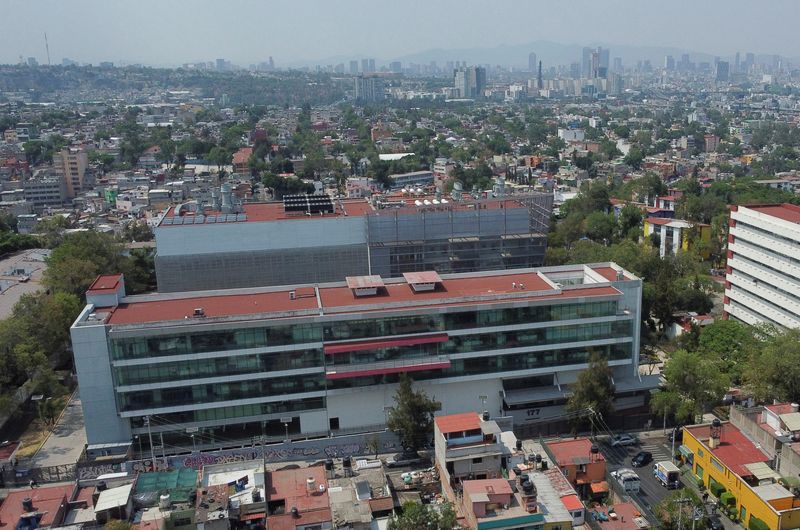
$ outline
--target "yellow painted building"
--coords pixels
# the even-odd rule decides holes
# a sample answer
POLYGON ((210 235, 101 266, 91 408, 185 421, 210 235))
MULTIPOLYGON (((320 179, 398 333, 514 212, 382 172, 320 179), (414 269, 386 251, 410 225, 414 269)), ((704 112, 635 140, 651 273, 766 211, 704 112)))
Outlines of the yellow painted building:
POLYGON ((644 220, 643 229, 644 238, 648 238, 653 234, 658 234, 660 243, 659 251, 660 257, 665 257, 668 253, 675 254, 680 250, 688 251, 692 240, 698 247, 699 252, 704 259, 708 259, 711 239, 711 225, 700 223, 695 223, 683 220, 664 218, 649 217, 644 220))
POLYGON ((720 422, 718 426, 707 424, 684 428, 683 446, 681 452, 691 464, 693 472, 713 494, 715 489, 722 497, 721 487, 733 496, 738 520, 745 528, 756 530, 764 529, 785 530, 800 528, 800 498, 795 497, 790 491, 777 482, 780 476, 768 466, 771 459, 759 449, 730 422, 720 422))

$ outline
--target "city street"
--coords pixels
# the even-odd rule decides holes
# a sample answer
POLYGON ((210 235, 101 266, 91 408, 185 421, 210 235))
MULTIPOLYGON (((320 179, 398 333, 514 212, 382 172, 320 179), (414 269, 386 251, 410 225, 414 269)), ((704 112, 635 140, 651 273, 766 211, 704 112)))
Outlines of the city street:
POLYGON ((652 509, 662 500, 669 495, 670 491, 663 487, 656 477, 655 478, 652 471, 654 462, 670 460, 671 447, 665 435, 650 433, 640 433, 640 444, 627 447, 611 447, 609 439, 604 440, 601 444, 601 449, 607 460, 608 470, 612 471, 625 467, 633 469, 639 476, 641 481, 640 492, 637 498, 646 508, 652 509), (631 458, 640 451, 647 451, 653 454, 653 462, 639 468, 631 466, 631 458))

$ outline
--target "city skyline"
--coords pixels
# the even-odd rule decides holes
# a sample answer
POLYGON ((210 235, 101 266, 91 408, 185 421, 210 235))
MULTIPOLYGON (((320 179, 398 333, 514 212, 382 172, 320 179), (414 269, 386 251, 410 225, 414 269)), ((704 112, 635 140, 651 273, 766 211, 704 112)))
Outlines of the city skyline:
MULTIPOLYGON (((453 60, 483 61, 457 56, 458 52, 497 48, 497 54, 537 41, 554 43, 568 47, 600 44, 613 49, 642 47, 667 48, 702 54, 730 56, 738 51, 800 58, 800 43, 784 39, 800 12, 800 4, 780 0, 772 3, 769 11, 742 0, 696 4, 683 1, 664 6, 655 3, 613 0, 599 4, 580 1, 566 6, 514 1, 506 2, 507 12, 517 14, 500 24, 487 23, 486 18, 473 16, 487 9, 482 2, 438 2, 432 6, 413 0, 400 5, 379 5, 353 0, 343 3, 307 2, 302 10, 290 5, 267 5, 242 0, 223 8, 204 0, 163 5, 150 1, 107 5, 96 0, 81 0, 66 5, 48 0, 31 5, 15 0, 0 7, 0 17, 21 22, 6 28, 0 49, 0 63, 18 63, 20 57, 33 57, 46 65, 45 32, 48 38, 51 64, 60 64, 63 57, 93 63, 105 61, 165 66, 224 58, 243 65, 261 62, 272 56, 279 66, 324 64, 369 56, 385 62, 453 50, 453 60)), ((522 57, 510 56, 504 64, 527 65, 527 51, 522 57)), ((559 63, 536 50, 546 64, 559 63)))

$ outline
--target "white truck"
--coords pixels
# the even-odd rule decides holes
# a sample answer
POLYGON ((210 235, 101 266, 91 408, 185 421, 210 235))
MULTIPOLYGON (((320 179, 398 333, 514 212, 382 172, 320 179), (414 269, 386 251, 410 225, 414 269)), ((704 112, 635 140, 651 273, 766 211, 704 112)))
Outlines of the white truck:
POLYGON ((654 464, 653 471, 654 476, 660 481, 662 485, 668 489, 675 489, 679 488, 681 483, 680 478, 680 470, 672 461, 662 461, 654 464))
POLYGON ((620 484, 624 492, 636 494, 640 489, 640 478, 634 470, 629 468, 622 468, 611 472, 611 476, 620 484))

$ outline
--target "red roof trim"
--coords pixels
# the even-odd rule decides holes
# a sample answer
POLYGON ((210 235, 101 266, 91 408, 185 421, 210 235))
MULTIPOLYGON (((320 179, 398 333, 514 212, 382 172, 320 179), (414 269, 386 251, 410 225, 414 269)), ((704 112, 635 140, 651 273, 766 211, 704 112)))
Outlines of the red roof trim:
POLYGON ((340 343, 324 345, 324 354, 329 355, 354 351, 361 351, 386 348, 446 342, 450 339, 446 333, 438 334, 376 341, 375 340, 354 342, 340 343))
POLYGON ((442 369, 448 368, 452 365, 449 360, 440 362, 415 365, 406 365, 400 366, 366 370, 359 371, 350 369, 344 372, 330 372, 326 373, 326 378, 333 380, 354 377, 364 377, 376 375, 382 375, 405 372, 414 372, 427 370, 442 369))

